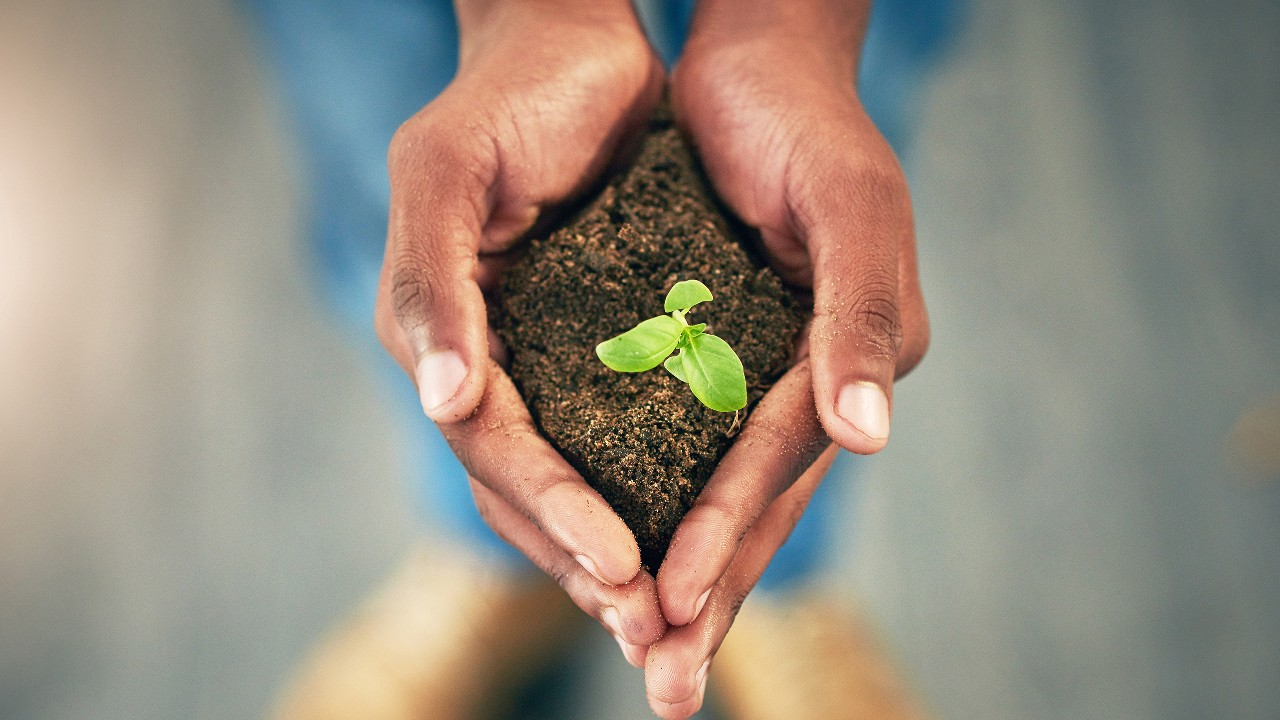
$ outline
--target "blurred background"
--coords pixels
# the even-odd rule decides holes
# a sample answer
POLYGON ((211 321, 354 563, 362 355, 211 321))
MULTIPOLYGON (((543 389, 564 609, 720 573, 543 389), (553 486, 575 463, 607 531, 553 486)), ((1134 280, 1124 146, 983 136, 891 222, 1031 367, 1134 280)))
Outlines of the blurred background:
MULTIPOLYGON (((894 442, 866 467, 851 495, 834 581, 862 603, 927 705, 939 718, 1278 719, 1280 708, 1280 7, 1274 1, 974 0, 954 52, 931 86, 910 158, 923 276, 935 337, 928 359, 896 392, 894 442)), ((296 161, 281 104, 232 2, 0 0, 0 719, 258 717, 305 649, 401 560, 424 526, 412 507, 403 438, 367 348, 347 339, 321 309, 302 238, 296 161)), ((581 717, 646 717, 641 686, 603 633, 584 651, 602 671, 569 713, 581 717)))

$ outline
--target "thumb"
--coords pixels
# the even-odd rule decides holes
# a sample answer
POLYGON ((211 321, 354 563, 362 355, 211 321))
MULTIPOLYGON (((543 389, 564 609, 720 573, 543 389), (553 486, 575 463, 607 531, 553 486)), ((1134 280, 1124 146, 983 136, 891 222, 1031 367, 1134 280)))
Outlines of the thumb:
POLYGON ((457 171, 468 164, 454 156, 456 145, 446 149, 430 139, 404 140, 397 137, 391 153, 392 194, 387 247, 379 285, 376 325, 383 344, 416 383, 425 413, 435 422, 452 423, 471 415, 484 395, 488 352, 487 319, 483 295, 475 279, 479 241, 483 220, 476 213, 485 206, 485 186, 474 174, 457 171))
POLYGON ((906 185, 895 168, 871 173, 863 169, 838 171, 800 216, 813 264, 815 309, 810 338, 815 400, 824 428, 839 445, 855 453, 868 454, 882 450, 889 438, 893 382, 904 332, 900 316, 899 247, 910 240, 911 224, 906 185))

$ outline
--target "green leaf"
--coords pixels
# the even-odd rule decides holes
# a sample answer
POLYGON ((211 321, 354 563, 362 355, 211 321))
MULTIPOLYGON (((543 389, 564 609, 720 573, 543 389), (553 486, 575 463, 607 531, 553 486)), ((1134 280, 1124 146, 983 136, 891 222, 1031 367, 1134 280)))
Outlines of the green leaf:
POLYGON ((696 280, 687 280, 676 283, 667 295, 664 305, 664 311, 669 313, 677 310, 685 311, 699 303, 713 300, 712 293, 704 284, 696 280))
POLYGON ((688 382, 683 366, 682 353, 678 353, 666 359, 664 366, 670 373, 682 382, 688 382))
POLYGON ((695 336, 703 333, 707 325, 706 323, 701 323, 689 326, 687 330, 691 336, 695 336))
POLYGON ((675 349, 682 336, 683 325, 672 317, 663 315, 643 321, 633 329, 597 345, 596 354, 607 367, 620 372, 642 372, 656 367, 675 349))
POLYGON ((741 361, 726 341, 714 335, 701 334, 692 338, 681 354, 681 368, 694 395, 708 407, 721 412, 730 412, 744 408, 747 400, 745 376, 741 361))

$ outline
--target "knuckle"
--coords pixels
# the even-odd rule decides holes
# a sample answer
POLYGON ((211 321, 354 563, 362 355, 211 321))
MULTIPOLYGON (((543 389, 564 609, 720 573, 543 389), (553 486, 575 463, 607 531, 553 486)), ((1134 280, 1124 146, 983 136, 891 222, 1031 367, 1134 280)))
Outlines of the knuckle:
POLYGON ((405 178, 413 176, 415 170, 426 168, 453 168, 466 165, 466 159, 473 154, 475 136, 462 134, 443 119, 435 119, 437 114, 428 109, 402 123, 393 134, 387 148, 387 163, 393 186, 405 178))
POLYGON ((411 118, 400 125, 393 134, 388 146, 387 157, 389 167, 393 170, 403 165, 406 158, 415 154, 415 149, 420 145, 421 133, 417 119, 411 118))
POLYGON ((571 601, 587 614, 598 619, 604 604, 598 594, 598 581, 577 563, 562 553, 552 550, 548 550, 541 565, 569 597, 571 601))
POLYGON ((899 214, 896 209, 902 207, 907 195, 907 186, 905 178, 895 159, 891 155, 888 159, 863 159, 845 173, 842 179, 844 195, 850 199, 852 206, 860 208, 865 217, 874 217, 885 214, 892 218, 899 214))
POLYGON ((908 193, 907 180, 891 150, 861 148, 853 151, 854 156, 816 158, 812 162, 815 166, 827 168, 823 174, 829 178, 828 191, 821 200, 815 197, 809 201, 816 206, 801 214, 824 215, 834 211, 828 205, 834 201, 842 214, 851 213, 860 218, 896 217, 907 203, 908 193))
POLYGON ((847 294, 841 293, 815 308, 815 318, 832 329, 833 336, 843 336, 864 352, 891 359, 897 359, 904 342, 904 328, 896 298, 896 285, 882 281, 873 281, 862 284, 847 294))
POLYGON ((697 504, 691 514, 696 514, 696 522, 715 537, 720 538, 718 543, 722 546, 716 549, 723 551, 734 550, 745 535, 749 528, 749 522, 753 515, 750 508, 751 500, 746 498, 736 498, 732 501, 719 497, 697 504))
POLYGON ((576 572, 566 564, 558 564, 550 570, 549 574, 561 588, 568 592, 573 591, 572 582, 576 572))
POLYGON ((394 317, 408 330, 426 324, 436 309, 457 305, 461 300, 466 280, 470 278, 474 263, 473 257, 467 254, 467 249, 443 242, 405 240, 396 243, 388 290, 388 299, 394 317))
POLYGON ((436 152, 435 147, 439 144, 436 140, 440 134, 433 129, 431 122, 424 119, 422 113, 407 120, 396 129, 388 145, 387 156, 388 169, 394 182, 405 170, 422 165, 425 158, 436 152))
POLYGON ((571 476, 558 471, 550 464, 543 460, 529 465, 514 478, 511 486, 512 492, 520 499, 519 503, 529 516, 538 516, 563 510, 567 499, 579 497, 579 489, 571 476))
POLYGON ((426 324, 427 309, 436 304, 441 293, 422 263, 415 261, 412 256, 398 261, 391 277, 389 299, 393 315, 406 330, 412 330, 426 324))
POLYGON ((852 328, 859 342, 878 354, 895 359, 901 350, 904 338, 903 326, 892 287, 881 284, 873 284, 864 287, 854 296, 850 308, 852 328))
POLYGON ((860 184, 870 192, 882 194, 886 196, 896 196, 907 191, 907 181, 899 163, 896 158, 886 146, 884 153, 876 153, 876 157, 867 159, 861 163, 857 175, 860 184))

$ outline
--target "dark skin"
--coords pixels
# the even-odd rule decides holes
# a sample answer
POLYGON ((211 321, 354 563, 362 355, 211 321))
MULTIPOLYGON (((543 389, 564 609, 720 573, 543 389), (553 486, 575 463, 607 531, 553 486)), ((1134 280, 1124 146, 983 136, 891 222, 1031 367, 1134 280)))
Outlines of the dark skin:
POLYGON ((625 144, 642 130, 666 80, 629 4, 618 0, 460 0, 457 5, 462 43, 459 73, 449 89, 402 126, 391 146, 392 209, 376 315, 378 333, 390 353, 418 383, 424 406, 468 471, 478 508, 495 531, 559 581, 574 602, 617 638, 629 663, 644 667, 650 705, 663 718, 687 718, 702 705, 707 667, 751 589, 808 504, 838 445, 862 455, 879 451, 887 442, 893 380, 915 367, 928 345, 928 325, 917 277, 911 209, 905 182, 893 153, 862 110, 853 84, 869 0, 702 0, 681 60, 670 81, 677 120, 694 141, 719 194, 744 221, 760 230, 771 262, 788 281, 813 288, 816 309, 794 365, 761 402, 676 533, 657 579, 640 570, 639 548, 620 518, 540 436, 501 362, 506 352, 485 322, 484 292, 493 288, 507 252, 537 221, 588 189, 625 144))

